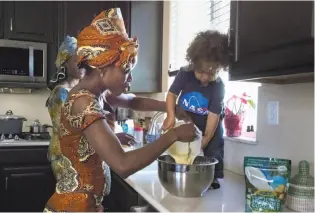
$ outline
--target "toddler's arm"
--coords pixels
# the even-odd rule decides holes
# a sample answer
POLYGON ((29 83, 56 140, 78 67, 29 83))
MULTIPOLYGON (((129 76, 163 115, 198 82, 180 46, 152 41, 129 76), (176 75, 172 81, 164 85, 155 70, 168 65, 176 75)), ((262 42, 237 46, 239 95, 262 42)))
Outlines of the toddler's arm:
POLYGON ((166 99, 166 106, 167 116, 163 123, 163 125, 162 129, 165 131, 171 128, 175 125, 175 109, 177 97, 178 96, 170 92, 168 92, 166 99))
POLYGON ((162 129, 165 131, 173 127, 175 123, 175 111, 177 98, 178 96, 181 92, 185 84, 189 79, 188 75, 187 77, 187 72, 183 71, 182 68, 181 68, 175 78, 170 88, 166 98, 166 105, 167 117, 164 121, 162 129))

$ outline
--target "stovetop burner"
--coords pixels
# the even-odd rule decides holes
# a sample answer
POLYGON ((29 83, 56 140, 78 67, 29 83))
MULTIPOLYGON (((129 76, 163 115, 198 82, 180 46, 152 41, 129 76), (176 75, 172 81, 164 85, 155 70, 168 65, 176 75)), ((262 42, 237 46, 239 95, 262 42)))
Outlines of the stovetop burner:
POLYGON ((31 141, 36 140, 34 141, 39 140, 50 140, 51 138, 49 134, 49 132, 36 133, 24 132, 22 134, 21 132, 20 138, 22 139, 29 140, 33 140, 31 141))
POLYGON ((16 141, 20 140, 35 141, 50 140, 51 138, 49 134, 49 132, 35 133, 25 132, 23 132, 19 134, 1 134, 0 132, 0 141, 8 140, 12 140, 16 141))

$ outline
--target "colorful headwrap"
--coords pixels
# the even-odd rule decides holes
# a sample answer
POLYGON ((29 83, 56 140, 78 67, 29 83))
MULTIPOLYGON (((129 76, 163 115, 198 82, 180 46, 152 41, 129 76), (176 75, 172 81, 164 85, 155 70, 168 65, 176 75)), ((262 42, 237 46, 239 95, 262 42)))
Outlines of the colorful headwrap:
POLYGON ((79 34, 77 38, 78 40, 78 47, 77 54, 79 58, 79 62, 85 61, 90 66, 100 68, 100 69, 112 64, 125 70, 128 69, 132 69, 135 64, 135 58, 138 52, 138 42, 136 38, 129 38, 127 33, 125 27, 120 8, 113 8, 104 11, 94 18, 91 24, 83 29, 79 34))
POLYGON ((55 84, 58 84, 58 82, 65 79, 67 74, 66 73, 66 69, 61 66, 74 55, 76 54, 77 46, 77 42, 76 38, 68 36, 66 36, 65 39, 59 48, 58 53, 56 58, 56 62, 55 62, 57 70, 50 80, 51 85, 49 85, 53 88, 55 84))
POLYGON ((66 36, 64 41, 59 48, 55 64, 56 64, 57 69, 58 69, 68 60, 74 55, 75 55, 77 48, 77 42, 76 38, 68 36, 66 36))

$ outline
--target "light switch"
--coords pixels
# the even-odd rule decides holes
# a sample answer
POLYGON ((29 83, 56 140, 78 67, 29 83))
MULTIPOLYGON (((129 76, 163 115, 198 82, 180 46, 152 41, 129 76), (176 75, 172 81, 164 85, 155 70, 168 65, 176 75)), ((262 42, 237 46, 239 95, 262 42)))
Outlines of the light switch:
POLYGON ((268 124, 271 125, 278 125, 279 123, 279 102, 277 101, 269 101, 268 104, 267 116, 268 124))

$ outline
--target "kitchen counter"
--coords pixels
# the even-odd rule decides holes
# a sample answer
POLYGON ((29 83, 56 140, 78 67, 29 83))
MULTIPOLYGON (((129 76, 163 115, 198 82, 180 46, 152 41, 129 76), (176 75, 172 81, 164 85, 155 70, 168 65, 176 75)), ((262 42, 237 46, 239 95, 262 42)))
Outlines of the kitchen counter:
POLYGON ((31 146, 48 146, 50 142, 48 141, 33 141, 23 140, 19 140, 15 141, 13 140, 11 141, 1 141, 0 143, 0 147, 18 147, 22 146, 20 147, 31 146))
MULTIPOLYGON (((158 178, 157 165, 158 167, 157 161, 142 170, 128 177, 125 181, 159 212, 244 212, 245 208, 245 188, 244 177, 229 171, 225 171, 225 178, 221 181, 221 188, 219 189, 207 191, 202 197, 196 198, 182 198, 170 195, 162 186, 158 178)), ((285 209, 285 212, 289 212, 293 210, 285 209)))

